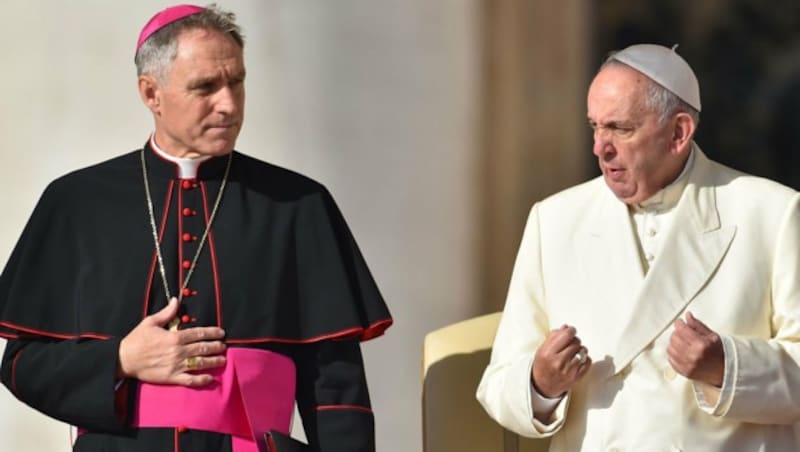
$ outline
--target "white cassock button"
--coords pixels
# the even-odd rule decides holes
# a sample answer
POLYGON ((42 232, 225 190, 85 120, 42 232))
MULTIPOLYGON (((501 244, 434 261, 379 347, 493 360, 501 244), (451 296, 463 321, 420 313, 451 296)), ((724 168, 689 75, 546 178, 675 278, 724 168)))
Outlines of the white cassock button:
POLYGON ((657 233, 657 231, 656 230, 651 228, 651 229, 648 230, 647 234, 651 237, 655 236, 657 233))
POLYGON ((645 257, 647 261, 653 261, 654 257, 655 256, 651 253, 647 253, 645 257))
POLYGON ((675 379, 677 375, 675 371, 675 370, 670 367, 663 370, 663 376, 665 380, 671 380, 675 379))

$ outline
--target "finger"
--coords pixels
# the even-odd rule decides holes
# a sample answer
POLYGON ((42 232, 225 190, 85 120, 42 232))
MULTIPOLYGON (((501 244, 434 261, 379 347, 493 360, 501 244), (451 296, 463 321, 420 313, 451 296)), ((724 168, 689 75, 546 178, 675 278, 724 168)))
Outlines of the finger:
POLYGON ((675 330, 672 335, 670 339, 676 338, 680 339, 684 343, 688 344, 696 340, 699 336, 698 332, 691 328, 681 319, 677 319, 674 323, 675 330))
POLYGON ((671 356, 673 355, 668 355, 668 362, 672 369, 676 371, 677 373, 685 376, 684 368, 684 364, 683 363, 679 361, 679 357, 671 356))
POLYGON ((184 372, 191 372, 212 369, 225 366, 226 358, 222 355, 216 355, 214 356, 192 356, 183 360, 183 366, 184 372))
POLYGON ((695 349, 694 344, 697 343, 690 338, 688 339, 678 334, 674 334, 671 338, 670 342, 667 348, 667 355, 677 362, 685 363, 692 359, 695 353, 695 349))
POLYGON ((587 357, 586 361, 577 368, 576 376, 576 380, 581 379, 588 371, 591 367, 592 363, 592 359, 589 357, 587 357))
POLYGON ((186 349, 185 356, 200 356, 223 355, 227 347, 222 341, 201 341, 186 345, 186 349))
POLYGON ((556 358, 563 364, 568 364, 573 358, 578 351, 581 350, 582 346, 579 341, 573 341, 560 350, 555 354, 556 358))
POLYGON ((177 315, 178 307, 178 300, 174 297, 169 300, 166 306, 156 313, 149 316, 149 320, 161 327, 165 326, 177 315))
POLYGON ((576 331, 574 327, 568 326, 565 328, 563 328, 550 333, 548 337, 552 350, 557 353, 561 351, 571 343, 575 337, 576 331))
POLYGON ((194 327, 179 331, 179 343, 184 345, 202 341, 217 341, 223 339, 225 336, 225 332, 223 329, 216 327, 194 327))
POLYGON ((588 351, 585 347, 578 345, 571 345, 556 356, 557 362, 557 368, 564 372, 574 371, 582 364, 579 353, 586 357, 584 360, 588 359, 588 351))
POLYGON ((174 383, 180 385, 190 387, 201 387, 206 386, 213 382, 214 380, 213 376, 208 374, 201 374, 183 373, 176 376, 174 383))
POLYGON ((714 332, 710 328, 701 321, 694 317, 690 311, 686 311, 686 325, 693 330, 701 334, 708 334, 714 332))
POLYGON ((576 352, 572 355, 569 362, 571 366, 577 369, 579 368, 589 360, 588 350, 585 346, 580 346, 576 352))
POLYGON ((686 348, 682 346, 684 344, 676 343, 671 341, 667 348, 667 353, 668 361, 672 364, 676 362, 682 362, 685 358, 686 352, 686 348))

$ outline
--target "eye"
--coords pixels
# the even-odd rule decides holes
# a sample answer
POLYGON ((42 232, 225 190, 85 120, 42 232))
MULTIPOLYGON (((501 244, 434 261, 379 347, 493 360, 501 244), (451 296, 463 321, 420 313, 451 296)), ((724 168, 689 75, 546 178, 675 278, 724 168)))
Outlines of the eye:
POLYGON ((210 82, 206 82, 201 84, 196 87, 196 90, 202 93, 209 93, 213 92, 215 88, 214 84, 210 82))
POLYGON ((244 85, 243 82, 245 81, 242 79, 233 79, 228 83, 228 87, 233 90, 237 90, 237 91, 242 89, 244 85))
POLYGON ((201 80, 189 86, 189 89, 193 92, 199 95, 208 95, 213 93, 219 88, 216 82, 212 80, 201 80))
POLYGON ((635 131, 636 127, 632 124, 628 123, 624 123, 612 122, 607 125, 606 128, 616 135, 624 136, 629 135, 635 131))

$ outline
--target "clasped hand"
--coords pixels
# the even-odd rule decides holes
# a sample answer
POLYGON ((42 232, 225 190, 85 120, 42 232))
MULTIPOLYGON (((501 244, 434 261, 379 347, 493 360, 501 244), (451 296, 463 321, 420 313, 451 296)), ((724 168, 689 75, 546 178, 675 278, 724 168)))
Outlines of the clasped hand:
MULTIPOLYGON (((717 387, 721 387, 724 375, 724 351, 721 337, 688 311, 684 320, 680 319, 675 320, 674 327, 667 350, 669 364, 678 373, 689 379, 717 387)), ((579 353, 584 355, 589 352, 581 343, 573 326, 564 325, 550 332, 536 352, 532 371, 531 380, 536 390, 543 396, 550 398, 559 397, 565 393, 586 374, 592 363, 588 357, 583 363, 578 359, 579 353)))
POLYGON ((187 386, 205 386, 213 381, 213 377, 201 371, 224 366, 226 345, 222 341, 226 333, 219 327, 195 327, 182 330, 170 331, 164 328, 178 313, 178 299, 172 298, 164 309, 150 316, 144 318, 120 343, 119 352, 118 377, 127 378, 134 378, 144 382, 160 384, 171 384, 187 386))
POLYGON ((564 325, 550 332, 536 352, 532 372, 532 383, 539 394, 548 398, 558 397, 564 394, 578 381, 582 378, 591 366, 592 361, 588 356, 588 350, 582 344, 576 334, 576 330, 573 326, 564 325), (580 355, 585 356, 584 360, 580 360, 580 355))
POLYGON ((669 363, 675 371, 689 379, 705 383, 717 387, 721 387, 724 375, 724 352, 721 337, 687 311, 685 321, 679 318, 674 323, 674 331, 671 336, 667 351, 669 363))

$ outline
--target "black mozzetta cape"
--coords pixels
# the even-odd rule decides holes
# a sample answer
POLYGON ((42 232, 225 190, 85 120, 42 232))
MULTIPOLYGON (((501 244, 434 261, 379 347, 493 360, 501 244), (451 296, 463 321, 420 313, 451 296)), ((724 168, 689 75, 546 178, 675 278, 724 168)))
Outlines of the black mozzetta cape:
MULTIPOLYGON (((75 451, 160 451, 165 450, 230 451, 230 439, 222 434, 176 429, 130 428, 131 410, 135 409, 135 380, 114 390, 118 342, 145 317, 166 306, 166 297, 157 262, 143 184, 139 150, 59 178, 47 187, 0 277, 0 337, 10 338, 3 361, 2 380, 18 398, 44 413, 88 430, 76 442, 75 451)), ((186 291, 180 314, 185 322, 182 327, 216 325, 225 329, 228 346, 256 347, 281 352, 293 358, 298 369, 297 400, 312 450, 374 450, 374 426, 358 342, 381 335, 393 321, 348 227, 325 187, 303 176, 234 152, 228 181, 219 210, 186 291)), ((200 165, 196 180, 179 180, 177 165, 162 159, 145 145, 151 193, 170 290, 177 293, 197 249, 219 189, 228 157, 211 158, 200 165)))

